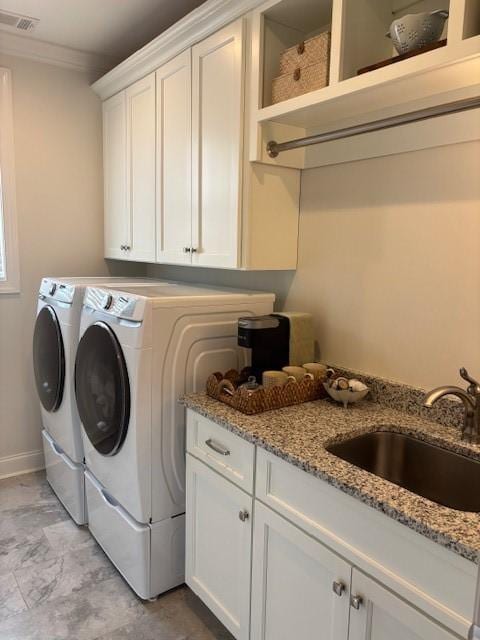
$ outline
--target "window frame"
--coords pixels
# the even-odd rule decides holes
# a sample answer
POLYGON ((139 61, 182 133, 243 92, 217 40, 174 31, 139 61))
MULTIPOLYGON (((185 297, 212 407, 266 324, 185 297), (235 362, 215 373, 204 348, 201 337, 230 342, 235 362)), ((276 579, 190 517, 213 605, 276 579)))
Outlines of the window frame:
POLYGON ((20 293, 19 251, 17 225, 16 193, 15 176, 13 120, 12 77, 11 70, 0 66, 0 185, 1 211, 3 215, 4 253, 4 263, 6 275, 6 279, 0 281, 0 294, 20 293))

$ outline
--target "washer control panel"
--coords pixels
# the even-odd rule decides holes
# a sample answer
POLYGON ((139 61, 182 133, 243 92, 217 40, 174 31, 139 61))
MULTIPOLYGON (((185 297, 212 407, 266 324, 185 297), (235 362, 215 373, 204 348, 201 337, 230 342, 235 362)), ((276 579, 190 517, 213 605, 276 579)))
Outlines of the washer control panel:
POLYGON ((100 311, 116 317, 130 320, 139 321, 143 319, 144 302, 136 296, 128 295, 120 291, 95 287, 87 287, 84 298, 84 306, 94 310, 100 311))

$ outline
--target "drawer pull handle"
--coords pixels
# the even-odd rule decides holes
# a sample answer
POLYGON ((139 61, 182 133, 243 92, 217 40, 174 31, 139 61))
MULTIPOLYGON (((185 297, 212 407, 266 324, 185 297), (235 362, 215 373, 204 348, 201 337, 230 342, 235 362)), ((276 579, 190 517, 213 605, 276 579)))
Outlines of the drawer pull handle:
POLYGON ((249 513, 248 511, 244 509, 239 512, 239 519, 243 522, 247 521, 249 518, 249 513))
POLYGON ((351 597, 351 599, 350 603, 353 608, 357 610, 361 609, 360 608, 363 604, 363 597, 359 595, 356 595, 351 597))
POLYGON ((205 444, 210 448, 217 453, 221 455, 226 456, 230 455, 230 451, 222 445, 218 443, 211 439, 206 439, 205 444))
POLYGON ((333 591, 337 596, 341 597, 345 591, 346 588, 344 583, 340 581, 334 581, 332 586, 333 590, 333 591))

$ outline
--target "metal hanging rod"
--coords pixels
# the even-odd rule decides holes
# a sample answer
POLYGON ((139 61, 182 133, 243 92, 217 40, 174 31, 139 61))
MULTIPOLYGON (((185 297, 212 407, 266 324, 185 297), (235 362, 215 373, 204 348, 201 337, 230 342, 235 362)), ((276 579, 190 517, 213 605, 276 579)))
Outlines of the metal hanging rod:
POLYGON ((271 158, 275 158, 282 152, 290 150, 355 136, 361 134, 383 130, 410 123, 417 122, 453 113, 461 112, 480 107, 480 96, 475 97, 423 109, 367 123, 352 126, 332 131, 280 143, 273 141, 268 142, 266 149, 268 154, 271 158))

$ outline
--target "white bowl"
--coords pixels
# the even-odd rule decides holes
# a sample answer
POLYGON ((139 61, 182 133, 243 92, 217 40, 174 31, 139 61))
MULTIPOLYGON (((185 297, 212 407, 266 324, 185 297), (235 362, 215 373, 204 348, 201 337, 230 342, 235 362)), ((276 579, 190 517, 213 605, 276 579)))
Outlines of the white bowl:
POLYGON ((324 387, 325 389, 332 399, 343 404, 346 409, 348 404, 357 402, 364 398, 369 392, 368 388, 364 390, 360 391, 342 390, 334 389, 329 387, 328 383, 324 383, 324 387))
POLYGON ((403 54, 411 52, 438 41, 442 34, 445 22, 448 17, 449 12, 445 10, 439 10, 431 12, 426 12, 415 14, 409 14, 393 21, 389 31, 386 35, 391 38, 396 49, 399 54, 403 54))

